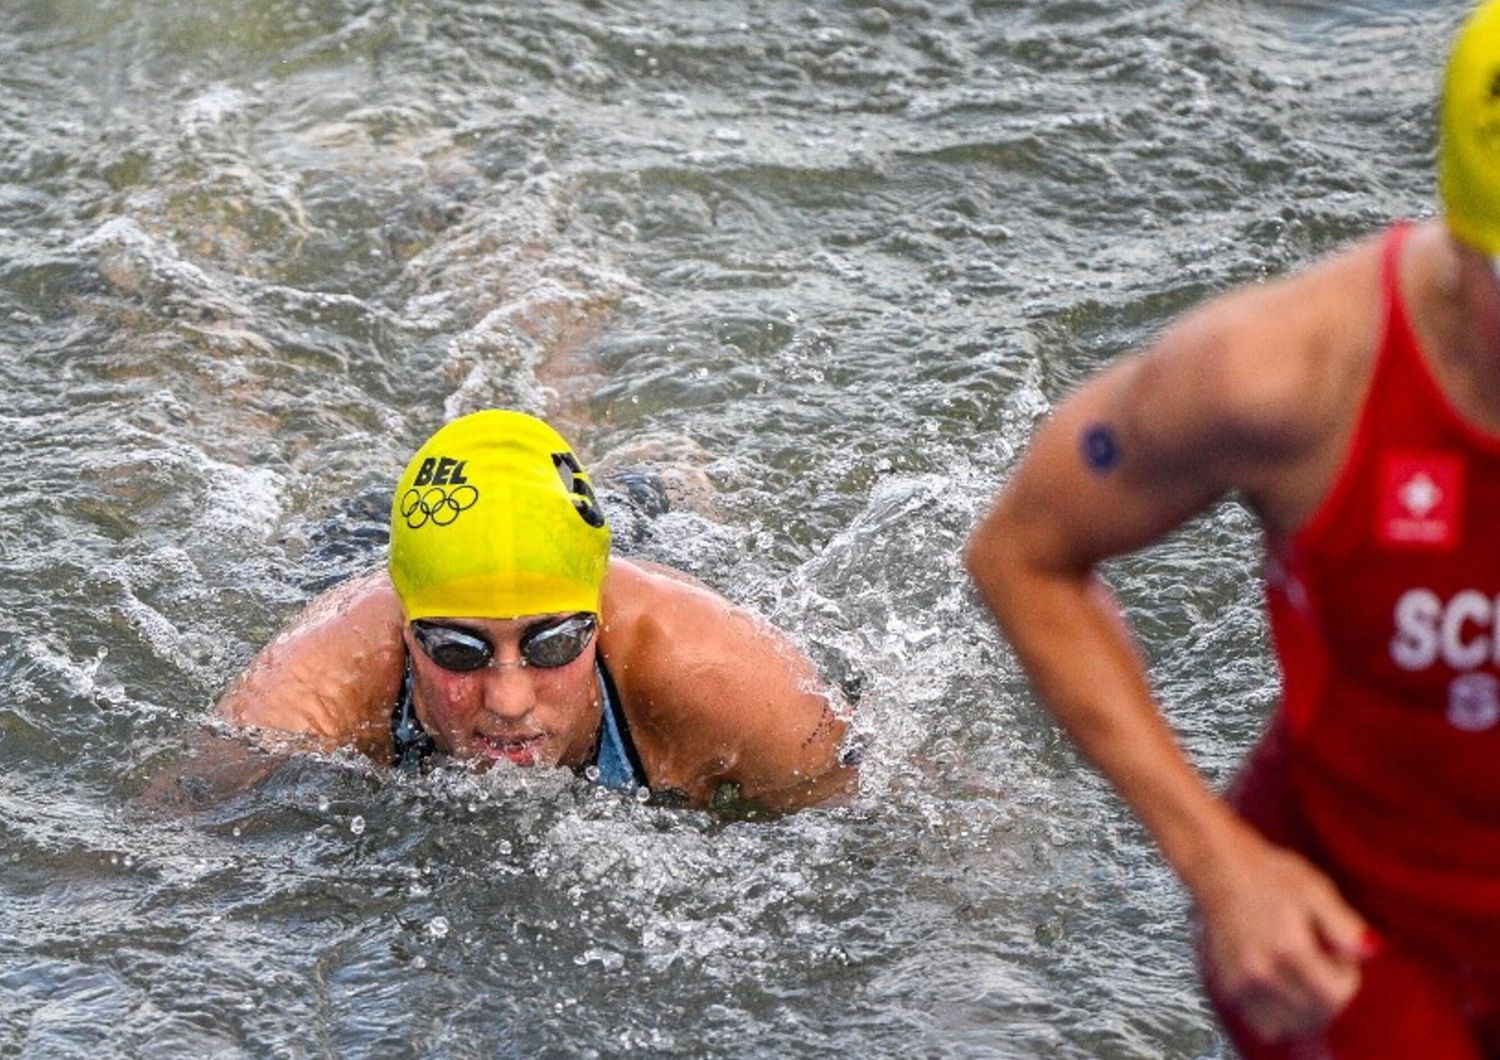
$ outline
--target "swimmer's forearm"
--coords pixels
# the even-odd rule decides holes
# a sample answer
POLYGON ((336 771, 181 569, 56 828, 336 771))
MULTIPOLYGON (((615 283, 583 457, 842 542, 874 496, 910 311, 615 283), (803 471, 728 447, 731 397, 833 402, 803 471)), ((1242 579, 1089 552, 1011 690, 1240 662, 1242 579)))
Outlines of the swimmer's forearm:
POLYGON ((295 748, 268 750, 237 740, 228 739, 204 730, 190 737, 190 756, 173 763, 155 774, 138 798, 143 805, 167 812, 189 812, 207 808, 254 788, 287 760, 295 748))

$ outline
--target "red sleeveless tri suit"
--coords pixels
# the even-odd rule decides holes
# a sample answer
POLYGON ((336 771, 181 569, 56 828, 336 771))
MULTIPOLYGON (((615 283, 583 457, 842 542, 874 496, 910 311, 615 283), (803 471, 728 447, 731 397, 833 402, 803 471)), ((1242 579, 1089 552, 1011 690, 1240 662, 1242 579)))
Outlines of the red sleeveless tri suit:
MULTIPOLYGON (((1439 387, 1421 350, 1400 294, 1397 265, 1408 229, 1397 225, 1386 238, 1382 270, 1385 328, 1362 411, 1340 475, 1309 523, 1286 539, 1268 541, 1267 590, 1273 637, 1285 681, 1282 710, 1231 792, 1231 802, 1270 837, 1302 851, 1336 881, 1349 900, 1399 951, 1430 970, 1455 1011, 1475 1027, 1494 1019, 1500 991, 1500 440, 1467 422, 1439 387)), ((1381 1008, 1418 1016, 1414 993, 1402 987, 1366 1010, 1379 1025, 1381 1008)), ((1409 1045, 1380 1041, 1378 1026, 1358 1055, 1397 1055, 1409 1045)), ((1430 1040, 1419 1055, 1496 1055, 1462 1050, 1431 1052, 1430 1040)), ((1357 1055, 1353 1047, 1320 1055, 1357 1055)), ((1366 980, 1381 974, 1375 961, 1366 980)))

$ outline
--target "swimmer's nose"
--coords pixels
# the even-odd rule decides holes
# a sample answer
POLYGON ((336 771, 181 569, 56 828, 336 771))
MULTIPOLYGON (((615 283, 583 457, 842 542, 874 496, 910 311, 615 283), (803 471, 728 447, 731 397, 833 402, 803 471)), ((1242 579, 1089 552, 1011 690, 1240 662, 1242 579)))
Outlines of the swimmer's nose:
POLYGON ((537 702, 531 669, 513 662, 493 664, 485 672, 484 708, 493 715, 511 721, 523 718, 533 710, 537 702))

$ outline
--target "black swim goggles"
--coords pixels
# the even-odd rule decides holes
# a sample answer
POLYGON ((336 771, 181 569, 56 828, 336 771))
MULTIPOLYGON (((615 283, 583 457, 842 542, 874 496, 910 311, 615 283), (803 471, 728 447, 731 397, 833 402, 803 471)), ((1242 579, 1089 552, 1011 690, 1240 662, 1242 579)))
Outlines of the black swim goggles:
MULTIPOLYGON (((529 628, 519 639, 521 665, 547 669, 560 667, 578 659, 596 632, 597 616, 591 613, 579 613, 557 620, 549 620, 529 628)), ((471 672, 488 667, 496 654, 492 643, 477 631, 434 623, 426 620, 416 620, 411 623, 413 635, 421 649, 438 667, 453 672, 471 672)))

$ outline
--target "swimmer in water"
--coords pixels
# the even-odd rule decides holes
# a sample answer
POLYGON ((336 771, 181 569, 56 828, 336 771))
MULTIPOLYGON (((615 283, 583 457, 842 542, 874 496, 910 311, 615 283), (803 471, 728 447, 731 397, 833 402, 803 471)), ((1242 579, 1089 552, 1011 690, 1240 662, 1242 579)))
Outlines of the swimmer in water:
POLYGON ((1500 440, 1500 0, 1487 0, 1463 26, 1449 60, 1441 110, 1440 220, 1395 226, 1288 277, 1219 296, 1175 324, 1144 354, 1108 368, 1067 399, 1045 424, 968 545, 967 567, 1042 699, 1143 822, 1195 902, 1204 984, 1239 1052, 1248 1058, 1500 1058, 1500 440), (1150 544, 1230 493, 1248 503, 1265 527, 1267 602, 1283 679, 1283 703, 1224 800, 1212 793, 1185 758, 1153 697, 1141 657, 1096 570, 1103 560, 1150 544))
POLYGON ((684 574, 610 556, 610 532, 587 474, 564 439, 541 420, 513 411, 488 410, 461 417, 437 431, 414 455, 394 491, 388 566, 320 596, 256 657, 219 700, 218 713, 234 725, 298 734, 320 748, 353 747, 380 761, 412 765, 434 753, 486 768, 496 762, 572 768, 612 788, 674 794, 695 805, 710 804, 727 792, 752 805, 781 810, 815 803, 852 788, 855 770, 843 748, 846 726, 838 697, 783 635, 684 574))

